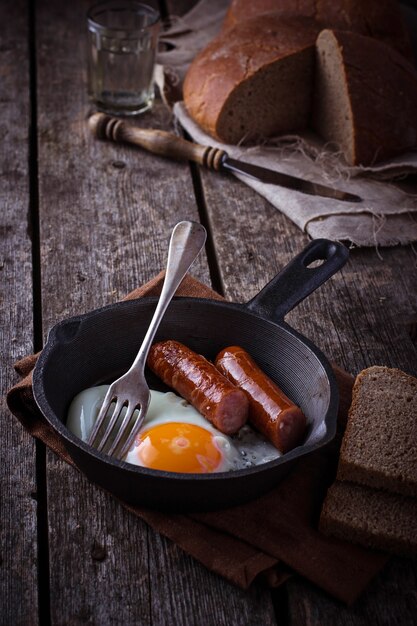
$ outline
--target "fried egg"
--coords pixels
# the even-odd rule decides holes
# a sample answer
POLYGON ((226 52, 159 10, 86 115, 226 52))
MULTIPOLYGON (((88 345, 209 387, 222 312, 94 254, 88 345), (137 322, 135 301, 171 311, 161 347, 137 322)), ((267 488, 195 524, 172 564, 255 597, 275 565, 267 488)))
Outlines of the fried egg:
MULTIPOLYGON (((236 436, 229 437, 218 430, 186 401, 172 392, 164 393, 152 390, 149 409, 139 434, 124 460, 129 463, 152 469, 184 473, 211 473, 237 470, 267 462, 280 456, 280 452, 261 435, 257 433, 249 426, 244 426, 236 436)), ((67 426, 70 431, 84 441, 87 441, 108 388, 108 384, 84 390, 73 399, 68 413, 67 426)))

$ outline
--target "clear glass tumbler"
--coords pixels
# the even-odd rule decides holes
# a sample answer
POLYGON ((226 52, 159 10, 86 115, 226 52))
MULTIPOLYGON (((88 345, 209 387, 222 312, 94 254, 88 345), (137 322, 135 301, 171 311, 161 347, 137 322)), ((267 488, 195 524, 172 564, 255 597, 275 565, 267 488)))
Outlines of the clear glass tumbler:
POLYGON ((153 77, 160 21, 160 14, 149 6, 133 0, 108 0, 94 5, 87 13, 89 38, 88 87, 90 97, 98 109, 116 115, 135 115, 150 109, 154 100, 154 84, 153 77))

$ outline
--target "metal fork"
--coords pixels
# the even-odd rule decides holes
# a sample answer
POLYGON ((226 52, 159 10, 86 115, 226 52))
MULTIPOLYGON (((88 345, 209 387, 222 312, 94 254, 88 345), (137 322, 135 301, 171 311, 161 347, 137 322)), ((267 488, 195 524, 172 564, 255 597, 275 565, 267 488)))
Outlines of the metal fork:
POLYGON ((150 324, 138 353, 131 367, 126 373, 111 384, 107 392, 96 421, 88 439, 89 444, 111 456, 121 459, 127 453, 139 431, 148 410, 150 399, 150 391, 146 381, 144 372, 147 356, 155 335, 166 309, 185 275, 205 244, 206 232, 203 226, 198 223, 189 221, 182 221, 175 226, 170 239, 166 273, 160 297, 150 324), (115 405, 108 424, 104 427, 106 417, 113 402, 115 405), (126 406, 126 412, 122 416, 122 410, 126 406), (135 410, 139 411, 138 415, 134 416, 135 410), (104 435, 100 433, 104 429, 104 435))

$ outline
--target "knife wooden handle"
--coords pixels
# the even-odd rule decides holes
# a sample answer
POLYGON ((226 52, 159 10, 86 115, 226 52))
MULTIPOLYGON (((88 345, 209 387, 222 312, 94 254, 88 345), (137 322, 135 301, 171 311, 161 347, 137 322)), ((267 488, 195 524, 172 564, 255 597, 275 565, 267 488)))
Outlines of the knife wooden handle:
POLYGON ((220 149, 193 143, 175 135, 161 130, 145 129, 133 126, 121 120, 102 113, 94 113, 89 119, 88 123, 91 131, 96 138, 130 143, 161 156, 193 161, 210 169, 218 171, 226 152, 220 149))

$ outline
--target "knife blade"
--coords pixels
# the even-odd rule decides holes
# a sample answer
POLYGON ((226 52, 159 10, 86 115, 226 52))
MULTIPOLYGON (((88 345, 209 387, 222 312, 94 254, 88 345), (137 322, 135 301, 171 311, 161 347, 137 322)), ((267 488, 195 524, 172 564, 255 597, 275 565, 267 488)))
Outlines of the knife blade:
POLYGON ((222 161, 221 168, 230 171, 245 175, 268 184, 273 184, 312 195, 317 195, 343 201, 358 202, 362 200, 359 196, 310 181, 296 177, 291 175, 233 159, 226 155, 222 161))
POLYGON ((89 119, 89 126, 94 136, 100 139, 106 139, 130 143, 140 147, 160 156, 193 161, 215 171, 229 171, 251 177, 266 183, 280 186, 313 195, 317 195, 343 201, 358 202, 362 200, 359 196, 318 183, 300 178, 291 175, 233 159, 222 149, 202 145, 188 141, 176 135, 161 130, 141 128, 132 125, 103 113, 94 113, 89 119))

